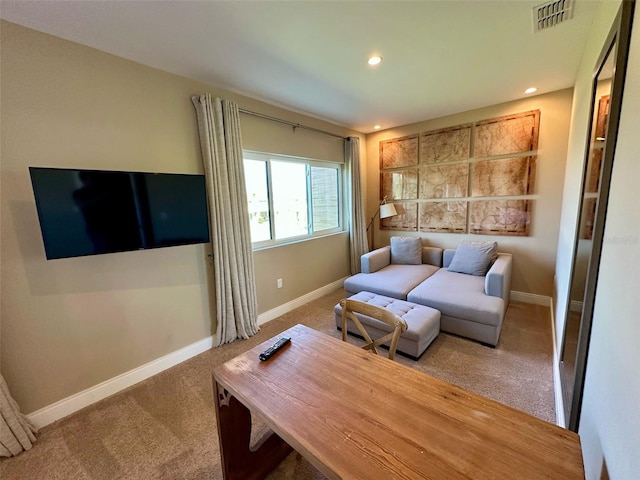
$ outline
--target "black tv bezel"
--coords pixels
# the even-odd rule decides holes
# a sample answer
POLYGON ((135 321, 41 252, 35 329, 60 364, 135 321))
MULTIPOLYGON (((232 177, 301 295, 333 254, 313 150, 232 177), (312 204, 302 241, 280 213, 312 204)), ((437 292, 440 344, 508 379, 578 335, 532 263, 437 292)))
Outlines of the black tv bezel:
POLYGON ((208 213, 208 202, 207 198, 206 183, 203 187, 204 199, 207 219, 206 217, 207 236, 206 240, 198 241, 177 242, 169 244, 154 245, 135 248, 114 249, 109 251, 89 253, 79 253, 76 255, 63 255, 59 256, 50 254, 49 251, 51 247, 47 248, 47 241, 45 238, 45 230, 42 224, 42 216, 43 208, 41 204, 42 200, 41 196, 36 190, 36 186, 34 182, 33 171, 38 170, 79 172, 86 172, 143 175, 156 175, 182 177, 201 177, 204 179, 204 174, 192 173, 161 172, 141 171, 115 170, 88 168, 54 167, 32 166, 28 166, 29 171, 30 181, 35 202, 39 228, 43 245, 46 260, 57 260, 95 256, 107 255, 117 253, 150 250, 155 250, 163 248, 204 244, 209 243, 211 236, 208 213))

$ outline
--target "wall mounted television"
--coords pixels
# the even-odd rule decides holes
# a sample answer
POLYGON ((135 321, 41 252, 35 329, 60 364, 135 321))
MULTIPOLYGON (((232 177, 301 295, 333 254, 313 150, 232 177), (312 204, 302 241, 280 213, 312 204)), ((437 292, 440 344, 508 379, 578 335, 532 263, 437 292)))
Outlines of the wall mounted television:
POLYGON ((204 243, 209 242, 209 229, 204 175, 152 173, 29 167, 47 260, 181 245, 204 243))

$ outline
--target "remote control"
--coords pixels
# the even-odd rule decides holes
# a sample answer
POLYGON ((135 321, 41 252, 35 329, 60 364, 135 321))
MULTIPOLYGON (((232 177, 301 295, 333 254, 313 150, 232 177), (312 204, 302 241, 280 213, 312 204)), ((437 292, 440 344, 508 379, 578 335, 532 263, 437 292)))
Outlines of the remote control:
POLYGON ((259 359, 262 361, 266 361, 278 351, 285 345, 291 341, 291 337, 282 337, 274 344, 259 355, 259 359))

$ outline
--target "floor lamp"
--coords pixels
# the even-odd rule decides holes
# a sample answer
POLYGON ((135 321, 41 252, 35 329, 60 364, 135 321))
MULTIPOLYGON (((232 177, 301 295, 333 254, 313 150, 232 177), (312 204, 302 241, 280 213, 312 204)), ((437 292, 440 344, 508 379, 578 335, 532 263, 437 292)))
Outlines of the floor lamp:
POLYGON ((391 217, 398 215, 394 204, 390 203, 386 203, 386 195, 379 205, 375 213, 371 219, 367 227, 367 234, 369 234, 369 230, 371 230, 371 235, 370 250, 374 250, 374 238, 372 226, 375 218, 379 213, 380 219, 391 217))

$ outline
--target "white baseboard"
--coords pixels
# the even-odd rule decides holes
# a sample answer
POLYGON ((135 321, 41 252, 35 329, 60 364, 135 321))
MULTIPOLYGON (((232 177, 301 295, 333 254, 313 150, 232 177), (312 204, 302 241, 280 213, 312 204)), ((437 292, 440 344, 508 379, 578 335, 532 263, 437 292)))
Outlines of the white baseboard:
POLYGON ((561 427, 566 428, 566 425, 564 413, 564 405, 559 367, 558 344, 556 335, 555 308, 552 297, 549 302, 551 318, 552 338, 553 357, 552 360, 554 393, 556 417, 556 424, 561 427))
POLYGON ((317 299, 342 287, 346 277, 345 277, 300 297, 261 314, 258 317, 258 324, 261 325, 293 310, 313 300, 317 299))
MULTIPOLYGON (((70 396, 27 415, 37 428, 41 428, 67 416, 77 411, 176 365, 212 348, 215 337, 211 336, 183 348, 80 392, 70 396)), ((342 287, 345 278, 343 278, 258 316, 258 324, 263 324, 324 295, 342 287)))
POLYGON ((551 298, 547 296, 511 290, 510 297, 511 300, 530 304, 534 304, 538 305, 549 306, 551 301, 551 298))
POLYGON ((78 393, 61 400, 27 415, 37 428, 41 428, 105 398, 191 358, 212 348, 213 342, 213 336, 211 336, 171 353, 150 362, 78 393))

